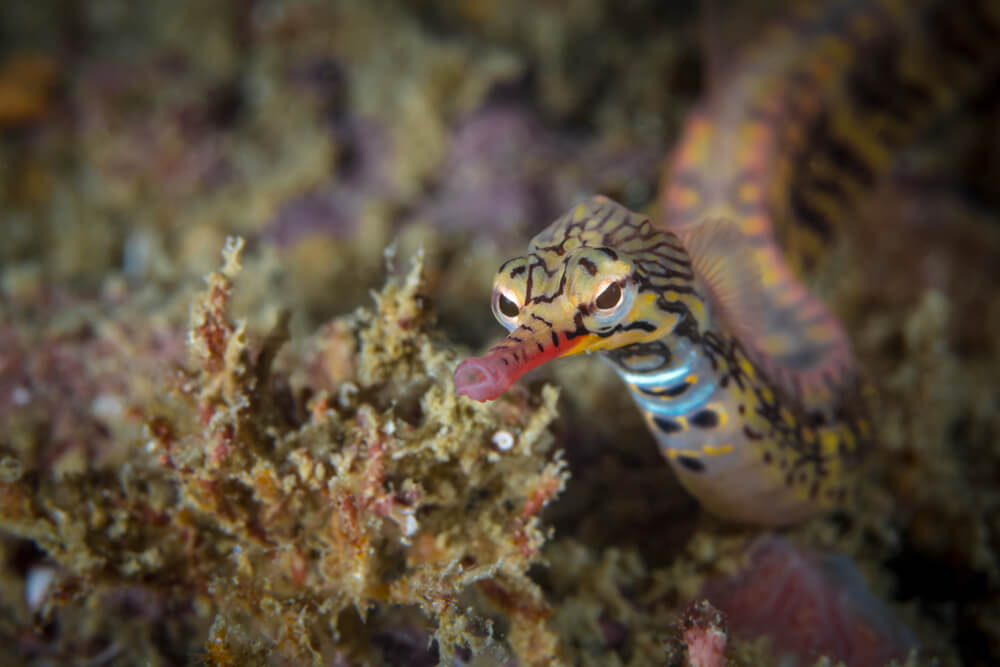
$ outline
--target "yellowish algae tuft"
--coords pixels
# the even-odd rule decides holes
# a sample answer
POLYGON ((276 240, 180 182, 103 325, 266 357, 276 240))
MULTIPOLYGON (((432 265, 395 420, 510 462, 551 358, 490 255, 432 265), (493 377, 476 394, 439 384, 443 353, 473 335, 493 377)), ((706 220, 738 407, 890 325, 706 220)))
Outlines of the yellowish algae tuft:
POLYGON ((69 476, 60 482, 25 478, 16 460, 4 459, 1 526, 13 534, 33 539, 66 571, 60 587, 111 586, 135 582, 203 596, 204 613, 214 618, 203 658, 211 664, 258 664, 272 650, 295 660, 324 664, 330 655, 365 659, 380 622, 364 623, 369 617, 404 616, 407 608, 421 612, 411 622, 432 628, 444 659, 456 648, 516 653, 527 664, 546 664, 559 655, 558 643, 548 621, 551 611, 537 585, 525 575, 547 537, 538 512, 561 491, 568 475, 547 427, 555 416, 556 389, 545 387, 539 395, 517 393, 492 407, 457 398, 450 383, 455 354, 431 340, 420 256, 405 277, 391 280, 375 298, 375 307, 335 321, 304 344, 314 383, 291 388, 287 371, 273 362, 288 334, 283 316, 265 339, 256 340, 230 311, 230 301, 239 284, 243 240, 229 239, 222 270, 208 275, 206 287, 192 304, 188 343, 191 361, 174 376, 169 393, 145 415, 148 440, 116 478, 100 471, 69 476), (356 368, 318 361, 336 359, 342 347, 356 352, 356 368), (501 610, 506 621, 499 634, 486 609, 501 610), (509 448, 496 445, 498 432, 511 440, 509 448))

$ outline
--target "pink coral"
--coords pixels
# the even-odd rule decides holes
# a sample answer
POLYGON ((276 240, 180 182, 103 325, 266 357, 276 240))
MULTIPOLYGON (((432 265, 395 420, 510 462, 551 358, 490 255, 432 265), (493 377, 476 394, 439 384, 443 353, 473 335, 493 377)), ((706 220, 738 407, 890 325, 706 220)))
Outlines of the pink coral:
POLYGON ((823 655, 855 667, 881 667, 894 658, 903 658, 916 644, 916 638, 895 616, 888 607, 871 593, 851 560, 843 555, 821 553, 795 545, 782 538, 770 536, 763 539, 754 546, 746 569, 732 578, 709 583, 703 592, 704 596, 727 615, 733 635, 746 639, 767 635, 772 638, 776 652, 798 664, 810 664, 823 655))
POLYGON ((726 653, 728 642, 725 616, 705 599, 691 605, 681 620, 681 636, 687 652, 687 667, 723 667, 726 663, 726 653))

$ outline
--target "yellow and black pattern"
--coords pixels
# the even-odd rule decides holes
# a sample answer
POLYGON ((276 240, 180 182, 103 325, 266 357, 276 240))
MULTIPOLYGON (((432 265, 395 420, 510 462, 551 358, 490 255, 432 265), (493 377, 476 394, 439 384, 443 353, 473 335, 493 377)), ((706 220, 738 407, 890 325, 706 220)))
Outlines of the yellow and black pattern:
POLYGON ((823 257, 831 238, 887 170, 896 152, 972 91, 989 84, 1000 66, 1000 4, 992 0, 877 0, 863 3, 856 0, 807 5, 787 21, 690 117, 665 177, 661 197, 662 224, 679 234, 712 220, 727 219, 737 224, 754 252, 762 280, 761 309, 765 314, 745 343, 753 357, 789 388, 795 382, 806 394, 827 392, 823 385, 853 382, 848 341, 834 314, 802 285, 801 277, 823 257))
POLYGON ((725 518, 777 526, 844 505, 874 435, 866 408, 873 392, 856 370, 845 331, 831 310, 802 283, 801 274, 819 259, 839 226, 887 169, 896 151, 1000 67, 1000 3, 993 0, 922 1, 854 0, 807 6, 791 18, 689 119, 665 177, 661 200, 662 219, 655 224, 600 196, 575 208, 534 238, 526 255, 503 264, 495 282, 492 310, 511 335, 482 357, 464 360, 454 374, 457 391, 479 400, 495 399, 522 373, 552 358, 590 351, 602 351, 626 382, 659 445, 684 485, 710 510, 725 518))
POLYGON ((684 484, 711 510, 734 519, 767 524, 788 523, 844 502, 850 477, 869 441, 867 421, 846 396, 828 405, 808 405, 785 390, 746 354, 740 341, 714 312, 711 284, 698 275, 696 264, 676 235, 653 226, 649 220, 599 196, 566 214, 533 240, 526 255, 509 260, 500 269, 495 283, 494 312, 511 333, 482 358, 466 360, 455 373, 459 391, 479 399, 496 397, 521 373, 551 358, 587 351, 602 351, 627 384, 664 453, 684 484))

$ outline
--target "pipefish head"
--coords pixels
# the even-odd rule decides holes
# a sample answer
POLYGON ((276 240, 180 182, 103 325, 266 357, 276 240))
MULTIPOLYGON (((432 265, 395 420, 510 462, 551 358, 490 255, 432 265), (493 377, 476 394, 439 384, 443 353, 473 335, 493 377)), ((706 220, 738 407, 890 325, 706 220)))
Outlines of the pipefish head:
POLYGON ((680 292, 690 291, 694 279, 685 253, 674 235, 654 229, 648 220, 603 197, 597 197, 569 212, 533 239, 526 255, 509 260, 502 265, 493 284, 492 307, 495 316, 510 334, 481 357, 464 360, 456 369, 454 380, 458 392, 477 400, 492 400, 501 394, 522 374, 551 359, 587 352, 607 350, 658 339, 672 332, 687 310, 679 306, 680 292))

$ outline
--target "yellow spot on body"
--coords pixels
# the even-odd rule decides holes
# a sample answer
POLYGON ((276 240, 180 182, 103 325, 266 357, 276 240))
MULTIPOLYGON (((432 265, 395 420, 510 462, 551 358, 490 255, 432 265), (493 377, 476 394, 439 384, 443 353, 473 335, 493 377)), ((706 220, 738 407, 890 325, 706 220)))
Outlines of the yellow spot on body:
POLYGON ((738 190, 738 197, 741 202, 748 204, 759 203, 761 196, 761 188, 755 183, 743 183, 738 190))
POLYGON ((768 404, 773 404, 775 400, 774 394, 769 388, 765 386, 760 389, 760 396, 763 401, 768 404))
POLYGON ((739 367, 748 378, 753 379, 756 377, 756 370, 752 363, 748 360, 744 358, 739 360, 739 367))
POLYGON ((578 222, 588 217, 589 216, 588 209, 584 204, 580 204, 575 210, 573 216, 573 222, 578 222))
POLYGON ((834 337, 834 329, 826 323, 809 326, 805 331, 807 338, 814 341, 827 341, 834 337))
POLYGON ((682 300, 688 307, 695 320, 699 322, 704 322, 707 318, 707 314, 704 302, 700 298, 688 296, 682 300))
POLYGON ((678 155, 678 166, 682 168, 689 168, 699 166, 705 162, 709 151, 710 141, 712 136, 711 123, 701 117, 697 117, 689 123, 687 140, 678 155))
POLYGON ((740 227, 744 234, 751 235, 761 235, 766 234, 770 231, 768 219, 765 216, 756 215, 743 218, 740 223, 740 227))
POLYGON ((673 460, 681 456, 692 458, 700 458, 702 454, 699 451, 686 449, 668 448, 667 453, 668 458, 673 460))
POLYGON ((780 356, 786 354, 792 350, 794 346, 792 340, 786 335, 782 333, 776 333, 758 338, 758 345, 772 356, 780 356))
POLYGON ((747 123, 740 129, 736 152, 736 159, 738 163, 752 167, 762 167, 772 147, 770 128, 760 123, 747 123))
POLYGON ((780 265, 775 260, 775 253, 774 249, 767 247, 755 250, 755 258, 757 263, 760 268, 760 275, 762 287, 767 288, 771 287, 777 284, 781 281, 782 275, 778 270, 780 265))
POLYGON ((711 138, 712 132, 712 123, 702 116, 697 116, 690 122, 690 129, 692 138, 699 141, 707 141, 711 138))
POLYGON ((706 455, 715 457, 725 455, 731 453, 734 449, 733 444, 718 445, 720 446, 710 445, 703 445, 702 450, 706 455))
POLYGON ((690 374, 686 376, 685 381, 688 384, 694 384, 698 382, 698 375, 696 374, 690 374))
POLYGON ((839 439, 834 431, 827 429, 820 433, 820 453, 825 456, 832 456, 838 452, 839 439))
POLYGON ((672 205, 685 209, 692 208, 698 205, 700 198, 698 191, 692 188, 675 184, 670 187, 669 194, 669 198, 672 205))
POLYGON ((774 298, 775 305, 781 308, 788 308, 794 305, 797 301, 802 299, 804 293, 799 284, 790 281, 783 285, 783 289, 778 291, 774 298))
POLYGON ((713 402, 706 405, 704 409, 715 413, 718 422, 717 427, 724 427, 728 421, 728 414, 722 403, 718 402, 713 402))

